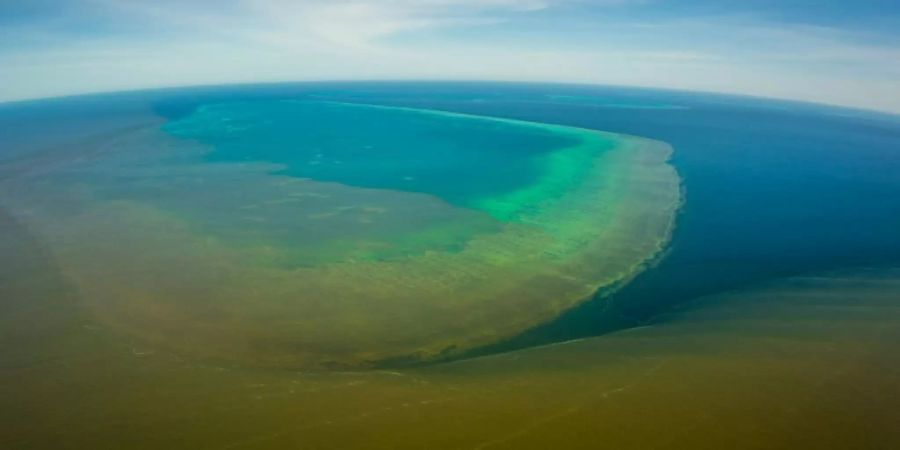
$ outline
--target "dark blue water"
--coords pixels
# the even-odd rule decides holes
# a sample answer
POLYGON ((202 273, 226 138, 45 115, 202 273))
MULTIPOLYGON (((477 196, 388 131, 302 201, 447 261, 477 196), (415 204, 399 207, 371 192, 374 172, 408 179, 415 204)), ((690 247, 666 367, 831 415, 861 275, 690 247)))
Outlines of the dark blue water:
POLYGON ((642 323, 669 307, 703 295, 733 289, 770 278, 847 267, 897 264, 900 260, 900 121, 897 117, 811 105, 732 97, 590 87, 514 86, 509 93, 498 87, 492 101, 474 105, 444 100, 437 107, 585 127, 643 136, 669 142, 675 149, 673 162, 682 178, 686 199, 670 249, 665 258, 612 297, 599 299, 567 313, 554 322, 488 350, 496 350, 586 336, 642 323), (619 108, 541 101, 542 92, 561 92, 612 99, 619 108), (647 109, 639 105, 660 103, 683 106, 688 109, 647 109), (637 106, 633 110, 619 107, 629 102, 637 106))
MULTIPOLYGON (((153 110, 169 118, 185 117, 198 104, 214 101, 265 98, 320 99, 436 109, 568 125, 642 136, 669 142, 676 150, 672 161, 683 179, 685 201, 669 251, 659 262, 622 289, 608 297, 596 299, 514 339, 481 351, 493 351, 596 334, 643 323, 673 306, 706 294, 734 289, 770 278, 847 267, 900 264, 900 119, 896 116, 814 105, 747 98, 651 90, 579 86, 478 83, 323 83, 172 90, 102 97, 112 105, 122 102, 150 104, 153 110)), ((23 104, 0 107, 0 126, 5 127, 15 111, 23 104)))

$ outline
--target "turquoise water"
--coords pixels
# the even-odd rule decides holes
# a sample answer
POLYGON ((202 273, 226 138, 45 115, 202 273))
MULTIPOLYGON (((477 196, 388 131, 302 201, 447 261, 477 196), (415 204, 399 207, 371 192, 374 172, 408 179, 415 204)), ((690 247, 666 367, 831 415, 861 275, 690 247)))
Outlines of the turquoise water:
POLYGON ((455 205, 472 206, 484 199, 507 194, 536 182, 543 170, 540 159, 557 150, 577 144, 577 140, 538 128, 500 122, 424 115, 416 111, 386 110, 351 104, 288 101, 262 102, 253 102, 204 105, 188 117, 166 124, 163 129, 178 137, 197 140, 214 148, 207 159, 212 162, 264 161, 283 165, 273 173, 362 187, 390 189, 433 194, 455 205))

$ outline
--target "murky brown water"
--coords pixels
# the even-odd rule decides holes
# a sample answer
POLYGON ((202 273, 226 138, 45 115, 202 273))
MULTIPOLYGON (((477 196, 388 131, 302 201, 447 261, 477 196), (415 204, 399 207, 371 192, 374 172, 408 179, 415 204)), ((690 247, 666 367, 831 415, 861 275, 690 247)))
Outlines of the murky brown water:
MULTIPOLYGON (((0 381, 0 447, 14 449, 395 449, 402 448, 463 449, 583 448, 764 449, 783 448, 888 449, 900 446, 900 356, 895 348, 900 339, 900 271, 868 271, 784 280, 743 292, 710 298, 650 326, 590 339, 412 370, 355 372, 315 372, 222 368, 195 362, 108 334, 73 308, 71 289, 32 241, 2 239, 3 250, 28 255, 15 265, 3 266, 2 296, 24 301, 3 304, 0 381)), ((3 236, 22 235, 15 222, 3 216, 3 236)))

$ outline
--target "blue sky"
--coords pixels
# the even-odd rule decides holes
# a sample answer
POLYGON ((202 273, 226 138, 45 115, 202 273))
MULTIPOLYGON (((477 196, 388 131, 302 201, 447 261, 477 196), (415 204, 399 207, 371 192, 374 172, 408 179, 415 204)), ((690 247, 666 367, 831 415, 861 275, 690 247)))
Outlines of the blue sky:
POLYGON ((581 82, 712 91, 796 99, 900 112, 900 3, 896 0, 819 1, 807 0, 341 0, 156 0, 0 0, 0 101, 134 88, 239 82, 348 79, 462 79, 581 82))

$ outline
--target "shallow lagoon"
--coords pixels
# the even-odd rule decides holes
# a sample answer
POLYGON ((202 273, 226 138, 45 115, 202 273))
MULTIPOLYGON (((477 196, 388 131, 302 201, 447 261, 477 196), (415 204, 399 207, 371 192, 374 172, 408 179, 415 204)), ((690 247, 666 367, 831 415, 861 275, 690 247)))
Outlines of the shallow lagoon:
POLYGON ((176 353, 223 364, 301 368, 355 368, 442 359, 509 338, 630 277, 659 254, 669 238, 680 196, 678 176, 667 162, 672 150, 663 143, 591 130, 429 110, 330 102, 275 99, 198 105, 189 116, 134 129, 54 155, 22 156, 9 165, 28 168, 4 179, 4 206, 42 243, 65 277, 76 285, 87 309, 104 325, 176 353))

